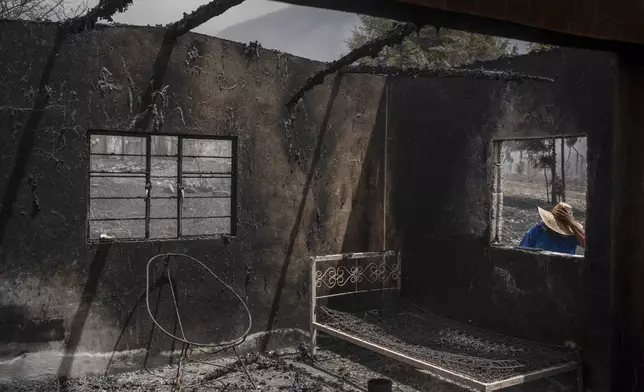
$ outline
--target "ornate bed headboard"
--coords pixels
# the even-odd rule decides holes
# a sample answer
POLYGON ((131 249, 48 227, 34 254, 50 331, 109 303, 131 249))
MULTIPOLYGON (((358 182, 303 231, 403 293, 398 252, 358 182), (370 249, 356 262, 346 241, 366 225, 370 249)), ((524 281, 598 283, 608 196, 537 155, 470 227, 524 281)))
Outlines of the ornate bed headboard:
POLYGON ((401 276, 401 257, 398 251, 389 250, 380 252, 348 253, 311 257, 311 295, 312 305, 315 306, 315 300, 325 298, 376 291, 391 290, 400 290, 401 276))

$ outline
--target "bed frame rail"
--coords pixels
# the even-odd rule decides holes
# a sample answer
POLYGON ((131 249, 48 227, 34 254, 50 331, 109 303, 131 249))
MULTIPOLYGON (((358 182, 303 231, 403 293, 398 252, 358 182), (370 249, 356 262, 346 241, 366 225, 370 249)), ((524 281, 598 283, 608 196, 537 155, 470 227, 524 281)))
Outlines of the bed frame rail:
POLYGON ((400 291, 401 283, 401 252, 392 250, 377 252, 346 253, 316 256, 311 257, 311 280, 310 285, 311 289, 310 304, 310 347, 311 355, 315 357, 317 340, 316 317, 317 300, 327 298, 364 293, 375 291, 400 291), (334 290, 334 292, 320 295, 318 289, 334 290), (362 288, 360 283, 370 283, 369 288, 362 288), (395 256, 395 262, 387 261, 395 256))
POLYGON ((324 324, 317 321, 317 300, 327 298, 377 291, 401 291, 401 252, 392 250, 379 252, 346 253, 310 257, 311 265, 310 285, 311 291, 310 302, 310 354, 314 359, 316 355, 317 333, 319 331, 352 343, 393 359, 410 365, 443 379, 471 390, 483 392, 495 391, 541 378, 548 377, 558 374, 577 371, 577 391, 583 391, 583 368, 580 361, 572 361, 492 382, 483 382, 424 361, 367 341, 324 324))

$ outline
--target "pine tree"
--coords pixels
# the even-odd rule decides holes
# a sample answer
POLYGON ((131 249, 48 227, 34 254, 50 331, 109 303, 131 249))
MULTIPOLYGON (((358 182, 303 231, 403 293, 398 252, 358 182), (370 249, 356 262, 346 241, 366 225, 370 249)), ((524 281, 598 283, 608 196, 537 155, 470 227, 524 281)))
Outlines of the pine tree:
MULTIPOLYGON (((511 48, 507 39, 447 29, 438 30, 432 26, 424 26, 419 32, 405 39, 402 44, 383 49, 376 58, 366 58, 360 61, 366 64, 375 65, 427 67, 454 67, 478 61, 492 60, 511 53, 511 48)), ((391 20, 366 16, 361 16, 361 25, 354 30, 353 34, 348 43, 351 50, 383 34, 391 29, 395 22, 391 20)))

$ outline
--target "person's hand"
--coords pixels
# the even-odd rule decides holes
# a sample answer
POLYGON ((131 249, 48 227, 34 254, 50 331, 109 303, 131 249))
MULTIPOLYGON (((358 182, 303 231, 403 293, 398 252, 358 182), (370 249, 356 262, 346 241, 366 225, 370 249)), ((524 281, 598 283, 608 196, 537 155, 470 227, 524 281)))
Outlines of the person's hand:
POLYGON ((557 220, 559 220, 565 223, 570 224, 574 223, 574 219, 572 213, 562 209, 562 210, 555 211, 553 214, 557 220))

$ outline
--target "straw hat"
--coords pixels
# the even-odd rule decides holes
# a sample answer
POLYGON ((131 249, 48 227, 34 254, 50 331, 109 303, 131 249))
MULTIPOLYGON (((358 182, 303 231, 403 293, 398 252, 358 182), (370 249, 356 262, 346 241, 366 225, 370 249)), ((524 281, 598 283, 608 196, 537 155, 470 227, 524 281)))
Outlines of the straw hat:
POLYGON ((564 211, 568 213, 572 216, 572 206, 566 203, 560 202, 552 209, 552 212, 545 210, 538 206, 538 210, 541 217, 546 226, 552 230, 560 234, 565 236, 569 236, 574 235, 573 231, 570 229, 569 225, 556 219, 554 214, 558 211, 564 211))

